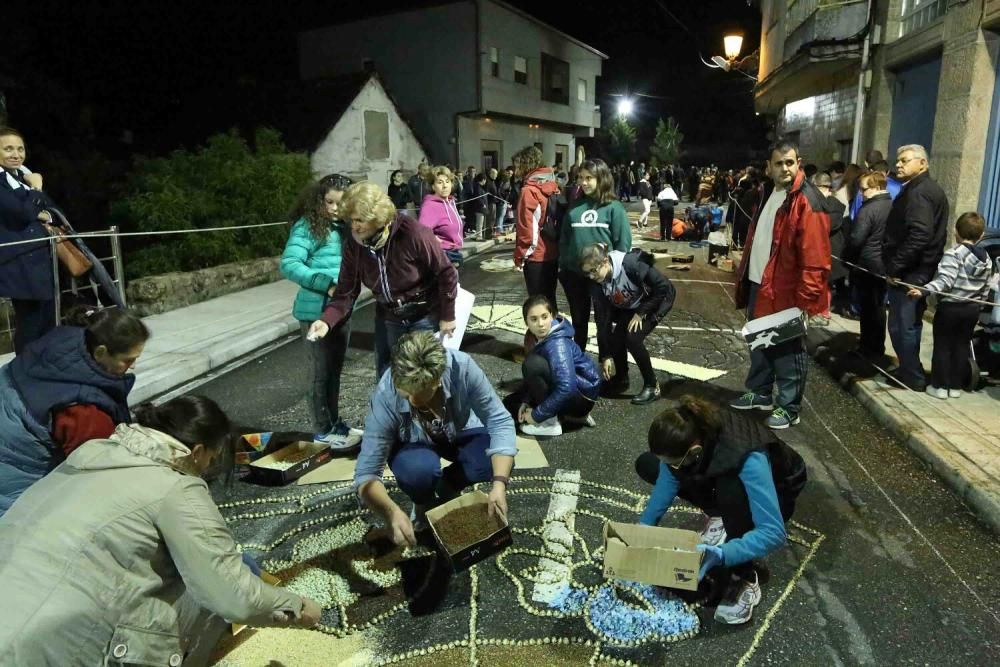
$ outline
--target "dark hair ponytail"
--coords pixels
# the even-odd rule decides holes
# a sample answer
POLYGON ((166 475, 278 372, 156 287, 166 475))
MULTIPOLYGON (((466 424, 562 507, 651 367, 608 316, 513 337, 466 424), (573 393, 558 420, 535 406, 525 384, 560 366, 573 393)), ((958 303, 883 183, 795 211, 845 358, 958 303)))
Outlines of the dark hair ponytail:
POLYGON ((234 441, 231 434, 231 423, 224 411, 211 399, 195 395, 180 396, 160 405, 145 402, 134 409, 136 422, 142 426, 165 433, 190 448, 201 443, 206 449, 221 452, 220 464, 227 477, 232 475, 234 456, 234 441))
POLYGON ((98 347, 104 346, 110 354, 122 354, 147 341, 150 336, 149 330, 139 317, 128 311, 115 308, 96 309, 84 306, 76 306, 67 313, 63 324, 85 328, 85 343, 88 351, 92 356, 98 347))
POLYGON ((719 407, 708 400, 690 395, 684 395, 679 400, 679 406, 661 412, 654 420, 649 429, 648 436, 649 451, 658 456, 681 457, 695 441, 714 441, 721 426, 722 416, 719 407))

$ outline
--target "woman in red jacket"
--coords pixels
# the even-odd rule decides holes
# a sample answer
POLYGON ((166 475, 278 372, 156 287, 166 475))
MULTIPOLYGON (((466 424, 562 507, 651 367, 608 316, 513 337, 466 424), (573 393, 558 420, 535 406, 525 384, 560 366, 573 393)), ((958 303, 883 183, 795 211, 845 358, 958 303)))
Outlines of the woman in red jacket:
POLYGON ((543 157, 540 150, 532 144, 514 155, 515 177, 523 182, 516 210, 514 262, 516 268, 524 272, 528 296, 543 295, 556 304, 556 287, 558 275, 558 242, 545 238, 541 231, 548 212, 549 197, 560 192, 553 169, 543 166, 543 157))

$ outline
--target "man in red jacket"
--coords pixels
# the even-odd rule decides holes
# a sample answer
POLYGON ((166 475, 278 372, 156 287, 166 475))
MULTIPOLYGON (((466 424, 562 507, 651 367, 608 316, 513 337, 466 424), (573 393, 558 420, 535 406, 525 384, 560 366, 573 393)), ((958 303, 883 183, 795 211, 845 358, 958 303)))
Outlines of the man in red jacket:
MULTIPOLYGON (((736 290, 736 307, 746 307, 749 320, 796 306, 810 316, 819 314, 826 309, 829 297, 827 277, 831 268, 831 254, 829 236, 830 218, 825 206, 825 199, 805 177, 796 144, 781 140, 770 151, 768 173, 773 183, 764 186, 749 232, 737 277, 736 290)), ((748 391, 731 404, 732 408, 744 410, 758 409, 773 411, 766 424, 771 428, 782 429, 799 423, 799 413, 806 381, 807 361, 804 338, 800 337, 766 348, 750 349, 751 363, 745 386, 748 391), (778 395, 771 399, 775 385, 778 395)))

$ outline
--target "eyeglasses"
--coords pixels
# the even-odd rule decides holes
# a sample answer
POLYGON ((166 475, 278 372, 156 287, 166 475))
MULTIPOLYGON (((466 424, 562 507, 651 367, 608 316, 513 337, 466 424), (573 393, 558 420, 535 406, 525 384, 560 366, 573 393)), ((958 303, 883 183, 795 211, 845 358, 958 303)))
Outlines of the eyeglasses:
POLYGON ((671 461, 664 458, 664 462, 671 468, 676 469, 680 469, 684 465, 688 458, 694 448, 690 447, 685 453, 683 457, 676 461, 671 461))
POLYGON ((913 157, 909 158, 899 158, 896 160, 896 164, 899 165, 905 165, 909 162, 914 160, 921 159, 923 159, 919 157, 913 157))
POLYGON ((589 268, 582 268, 583 272, 587 277, 592 279, 596 279, 603 265, 604 264, 600 264, 589 268))

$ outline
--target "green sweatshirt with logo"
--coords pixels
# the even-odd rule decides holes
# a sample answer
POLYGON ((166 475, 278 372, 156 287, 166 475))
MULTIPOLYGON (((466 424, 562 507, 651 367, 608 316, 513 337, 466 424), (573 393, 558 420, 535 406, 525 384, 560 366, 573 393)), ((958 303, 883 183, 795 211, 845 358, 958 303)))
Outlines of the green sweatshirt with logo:
POLYGON ((619 201, 614 200, 607 204, 598 205, 591 199, 584 197, 573 204, 561 226, 559 245, 559 268, 582 274, 579 264, 579 257, 583 248, 594 243, 607 243, 610 250, 617 250, 628 252, 631 248, 632 240, 629 220, 625 209, 619 201))

